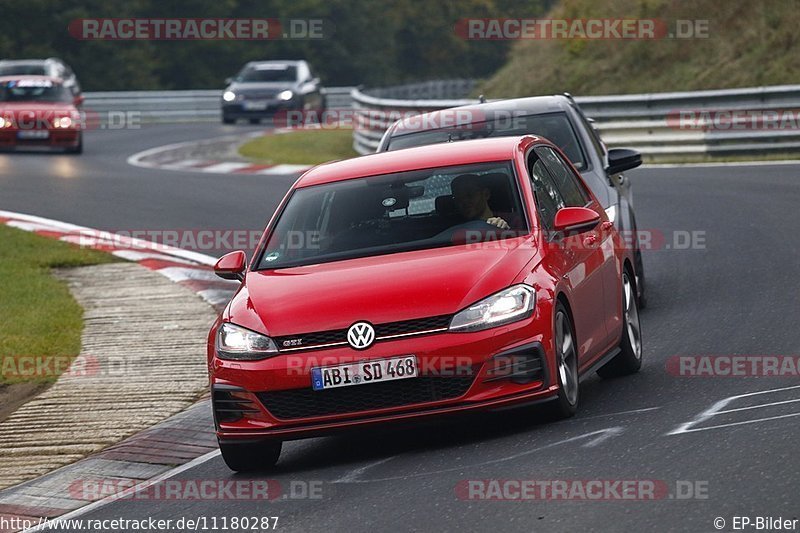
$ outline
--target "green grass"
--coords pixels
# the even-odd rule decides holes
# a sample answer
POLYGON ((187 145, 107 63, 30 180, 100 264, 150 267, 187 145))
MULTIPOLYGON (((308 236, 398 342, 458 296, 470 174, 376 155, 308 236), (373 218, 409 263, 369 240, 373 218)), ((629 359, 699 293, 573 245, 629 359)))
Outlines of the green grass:
POLYGON ((569 92, 578 95, 591 95, 680 91, 798 83, 800 35, 800 11, 795 1, 781 0, 759 3, 742 0, 697 0, 690 2, 662 0, 559 0, 545 18, 654 18, 663 20, 673 27, 675 20, 709 20, 709 38, 647 40, 521 40, 515 43, 505 64, 475 92, 490 98, 516 97, 569 92))
POLYGON ((30 378, 17 376, 13 370, 26 367, 19 365, 23 357, 42 358, 46 357, 73 358, 80 352, 83 310, 72 297, 66 285, 51 275, 50 269, 56 267, 75 267, 117 261, 115 257, 103 252, 86 249, 0 224, 0 316, 2 320, 2 333, 0 337, 0 383, 11 383, 30 380, 46 382, 55 381, 58 375, 40 375, 30 378))
POLYGON ((333 160, 350 158, 359 155, 352 149, 352 129, 320 129, 318 130, 299 130, 286 133, 267 135, 253 140, 243 145, 239 149, 240 155, 262 162, 274 164, 318 164, 333 160))

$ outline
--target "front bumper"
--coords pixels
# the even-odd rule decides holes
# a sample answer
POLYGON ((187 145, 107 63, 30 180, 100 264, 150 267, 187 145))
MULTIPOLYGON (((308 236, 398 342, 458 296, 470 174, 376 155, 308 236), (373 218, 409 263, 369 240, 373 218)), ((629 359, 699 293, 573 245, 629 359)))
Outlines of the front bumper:
POLYGON ((287 101, 275 100, 270 100, 260 103, 265 107, 257 109, 248 108, 246 102, 240 101, 229 103, 223 101, 222 108, 222 114, 224 118, 229 119, 269 118, 276 116, 275 115, 289 111, 302 109, 302 103, 295 99, 287 101))
POLYGON ((80 144, 81 131, 78 129, 49 129, 47 139, 20 139, 18 136, 18 129, 4 129, 0 131, 0 149, 10 149, 26 147, 37 148, 75 148, 80 144))
POLYGON ((544 329, 536 326, 542 321, 535 316, 508 326, 472 333, 441 333, 375 344, 365 354, 346 347, 286 354, 261 361, 229 361, 213 358, 211 364, 212 399, 218 438, 223 441, 271 439, 288 440, 322 435, 363 426, 449 415, 468 411, 497 409, 548 400, 556 395, 555 367, 549 323, 544 329), (311 387, 311 368, 409 355, 417 356, 419 377, 393 381, 315 391, 311 387))

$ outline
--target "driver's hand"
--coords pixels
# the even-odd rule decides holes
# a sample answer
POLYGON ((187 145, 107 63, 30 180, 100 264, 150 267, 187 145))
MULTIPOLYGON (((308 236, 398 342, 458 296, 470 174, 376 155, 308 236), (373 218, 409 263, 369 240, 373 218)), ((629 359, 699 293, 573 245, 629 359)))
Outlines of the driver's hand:
POLYGON ((491 225, 493 225, 501 229, 509 229, 510 225, 503 219, 499 217, 492 217, 486 220, 486 222, 491 225))

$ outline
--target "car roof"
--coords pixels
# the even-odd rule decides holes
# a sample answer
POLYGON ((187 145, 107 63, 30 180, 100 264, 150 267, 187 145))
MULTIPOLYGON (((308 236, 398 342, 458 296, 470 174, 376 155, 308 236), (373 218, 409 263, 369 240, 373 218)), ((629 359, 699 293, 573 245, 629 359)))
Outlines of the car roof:
POLYGON ((401 120, 396 123, 392 132, 392 137, 402 135, 446 128, 454 112, 459 113, 458 117, 476 117, 471 122, 481 122, 495 113, 511 113, 538 114, 550 112, 564 111, 570 107, 571 103, 569 97, 562 95, 548 95, 497 100, 489 102, 472 104, 434 111, 401 120), (427 124, 431 127, 419 127, 419 124, 427 124), (440 123, 446 125, 441 127, 440 123))
POLYGON ((23 74, 21 75, 16 75, 0 76, 0 82, 12 81, 17 80, 47 80, 51 81, 55 85, 62 85, 62 80, 58 78, 50 76, 36 75, 23 74))
POLYGON ((295 184, 296 188, 335 182, 349 179, 430 168, 487 162, 512 160, 515 151, 526 150, 531 144, 550 143, 545 138, 531 135, 512 137, 499 137, 437 144, 389 152, 382 152, 324 164, 315 167, 306 172, 295 184))
POLYGON ((297 66, 305 61, 299 60, 258 60, 256 61, 251 61, 246 64, 249 65, 274 64, 280 65, 297 66))
POLYGON ((54 61, 50 59, 19 59, 17 60, 0 60, 0 65, 44 65, 49 62, 54 61))

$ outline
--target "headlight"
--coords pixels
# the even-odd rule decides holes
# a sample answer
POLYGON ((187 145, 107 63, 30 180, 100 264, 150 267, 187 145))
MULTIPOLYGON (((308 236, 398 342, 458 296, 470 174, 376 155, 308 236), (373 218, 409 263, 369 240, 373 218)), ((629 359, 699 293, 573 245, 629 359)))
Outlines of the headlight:
POLYGON ((4 118, 0 117, 0 128, 4 128, 6 125, 6 120, 4 118))
POLYGON ((225 91, 222 96, 223 100, 229 102, 234 101, 236 98, 236 94, 232 91, 225 91))
POLYGON ((483 330, 521 320, 531 315, 536 303, 535 292, 533 288, 524 284, 519 284, 499 292, 478 302, 458 313, 453 318, 450 325, 450 331, 470 332, 483 330))
POLYGON ((279 350, 271 338, 230 323, 224 323, 219 327, 216 338, 217 355, 222 359, 243 360, 257 360, 266 358, 277 354, 279 350))
POLYGON ((617 205, 613 205, 605 209, 605 212, 610 222, 615 223, 617 214, 617 205))
POLYGON ((54 126, 57 128, 69 128, 72 124, 72 119, 69 117, 62 117, 60 118, 56 118, 54 121, 54 126))
POLYGON ((285 90, 278 94, 278 98, 281 100, 286 101, 291 100, 293 96, 293 92, 290 90, 285 90))

